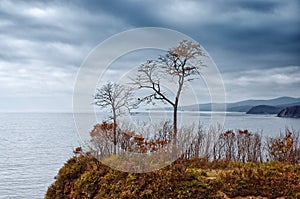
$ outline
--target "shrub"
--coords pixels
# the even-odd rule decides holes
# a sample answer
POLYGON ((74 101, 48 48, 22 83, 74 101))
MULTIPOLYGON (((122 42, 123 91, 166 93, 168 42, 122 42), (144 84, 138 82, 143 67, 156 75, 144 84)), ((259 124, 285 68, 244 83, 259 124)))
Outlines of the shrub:
POLYGON ((228 197, 245 196, 249 195, 256 196, 262 196, 270 198, 282 197, 291 198, 297 198, 300 193, 300 165, 295 165, 277 162, 260 163, 256 162, 250 162, 246 163, 223 160, 211 162, 206 159, 192 158, 194 159, 181 159, 176 161, 171 165, 155 171, 147 173, 128 173, 114 170, 104 165, 91 157, 85 156, 71 158, 59 172, 56 180, 48 189, 46 198, 123 198, 221 198, 220 193, 225 193, 228 197), (82 169, 76 169, 76 173, 72 172, 72 178, 65 173, 66 168, 71 168, 75 165, 82 169))

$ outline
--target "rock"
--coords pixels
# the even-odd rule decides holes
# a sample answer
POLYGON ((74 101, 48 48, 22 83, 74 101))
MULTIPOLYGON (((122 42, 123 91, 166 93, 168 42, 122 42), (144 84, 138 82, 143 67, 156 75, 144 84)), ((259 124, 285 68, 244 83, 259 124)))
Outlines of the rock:
POLYGON ((279 117, 297 118, 300 118, 300 106, 290 106, 292 107, 288 107, 281 110, 277 115, 279 117))

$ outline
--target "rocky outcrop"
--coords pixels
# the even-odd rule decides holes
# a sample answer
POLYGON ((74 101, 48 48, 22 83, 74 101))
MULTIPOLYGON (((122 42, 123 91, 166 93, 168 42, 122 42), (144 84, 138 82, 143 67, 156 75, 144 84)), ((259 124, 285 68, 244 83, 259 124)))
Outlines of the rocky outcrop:
POLYGON ((273 106, 263 105, 260 105, 252 107, 248 112, 247 110, 247 114, 278 114, 281 110, 282 108, 277 107, 273 106))
POLYGON ((280 117, 296 118, 300 118, 300 106, 290 106, 292 107, 288 107, 283 109, 279 112, 277 116, 280 117))

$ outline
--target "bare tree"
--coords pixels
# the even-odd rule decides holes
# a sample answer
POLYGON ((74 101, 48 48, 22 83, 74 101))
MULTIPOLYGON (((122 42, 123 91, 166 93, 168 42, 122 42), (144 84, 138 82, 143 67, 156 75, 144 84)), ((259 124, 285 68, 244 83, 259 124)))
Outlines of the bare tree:
POLYGON ((127 112, 130 112, 130 109, 133 108, 132 100, 133 92, 132 88, 127 87, 123 85, 121 85, 114 83, 108 82, 108 83, 104 85, 99 89, 97 89, 94 97, 94 101, 95 105, 99 106, 102 108, 109 108, 112 114, 109 118, 113 120, 113 136, 114 150, 114 154, 116 154, 117 134, 117 120, 118 116, 127 112))
POLYGON ((177 114, 178 106, 183 87, 186 82, 191 81, 195 79, 197 75, 200 75, 200 70, 203 65, 202 59, 205 54, 201 49, 199 44, 193 43, 190 41, 184 40, 179 43, 178 46, 170 49, 165 55, 161 55, 157 60, 149 60, 145 63, 140 65, 138 69, 138 73, 137 77, 133 80, 134 84, 140 89, 144 88, 149 89, 153 91, 153 93, 140 99, 140 101, 144 101, 151 102, 154 100, 161 100, 166 103, 170 104, 173 108, 173 125, 174 131, 173 140, 173 144, 176 145, 177 141, 177 114), (160 79, 165 79, 168 78, 173 81, 175 81, 176 90, 174 98, 168 96, 166 91, 161 83, 160 79))

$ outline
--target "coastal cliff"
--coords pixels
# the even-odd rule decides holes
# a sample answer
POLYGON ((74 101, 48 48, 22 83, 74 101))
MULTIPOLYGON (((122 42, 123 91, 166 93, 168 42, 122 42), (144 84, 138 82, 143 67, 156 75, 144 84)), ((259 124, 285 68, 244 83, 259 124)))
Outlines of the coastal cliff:
POLYGON ((300 118, 300 106, 290 106, 292 107, 288 107, 283 109, 279 112, 277 116, 280 117, 296 118, 300 118))
POLYGON ((250 110, 245 113, 249 114, 276 114, 280 112, 281 108, 273 106, 263 105, 257 105, 259 106, 255 106, 250 109, 250 110))
POLYGON ((54 183, 49 187, 45 197, 47 199, 85 199, 116 198, 220 198, 230 198, 239 196, 239 198, 275 198, 285 196, 289 198, 295 198, 300 197, 300 166, 296 165, 277 162, 262 163, 256 162, 247 162, 249 163, 221 161, 211 162, 204 159, 179 160, 166 167, 152 172, 144 173, 131 173, 114 170, 96 160, 95 158, 84 155, 71 158, 60 170, 54 183))

